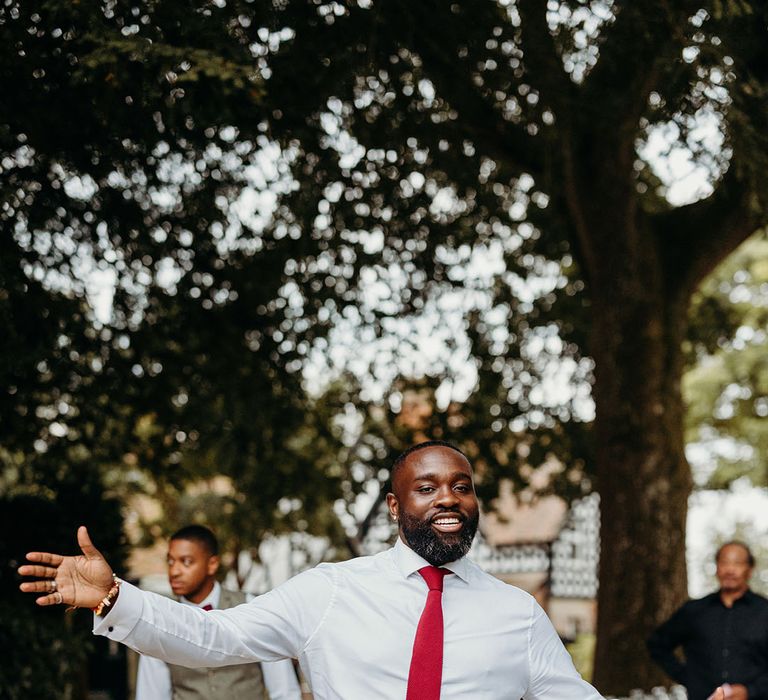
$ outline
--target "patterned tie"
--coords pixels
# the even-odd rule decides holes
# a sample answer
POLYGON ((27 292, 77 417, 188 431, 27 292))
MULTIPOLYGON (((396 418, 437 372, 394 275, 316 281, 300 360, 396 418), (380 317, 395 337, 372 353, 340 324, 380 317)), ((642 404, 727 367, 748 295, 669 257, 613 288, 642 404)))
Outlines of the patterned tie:
POLYGON ((209 611, 213 609, 213 607, 211 604, 207 604, 203 606, 201 606, 202 610, 209 611))
POLYGON ((443 624, 442 601, 443 579, 450 571, 432 566, 427 566, 419 570, 429 589, 425 605, 419 621, 414 643, 408 680, 406 700, 439 700, 441 687, 443 654, 443 624))

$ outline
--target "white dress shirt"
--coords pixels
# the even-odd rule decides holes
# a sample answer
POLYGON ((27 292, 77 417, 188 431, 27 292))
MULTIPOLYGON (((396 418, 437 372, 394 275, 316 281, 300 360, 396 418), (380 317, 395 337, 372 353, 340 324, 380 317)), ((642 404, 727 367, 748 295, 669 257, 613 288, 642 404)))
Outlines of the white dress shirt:
MULTIPOLYGON (((266 594, 235 608, 205 613, 123 583, 117 603, 105 618, 95 618, 94 632, 175 664, 211 666, 297 657, 317 700, 394 700, 405 697, 413 642, 428 590, 417 570, 428 564, 399 540, 394 548, 374 556, 318 566, 300 574, 266 594)), ((601 696, 579 676, 547 616, 530 595, 491 576, 466 558, 445 565, 454 575, 445 576, 443 597, 444 653, 441 700, 600 700, 601 696)))
MULTIPOLYGON (((165 662, 152 656, 141 655, 139 659, 136 686, 135 700, 172 700, 172 686, 170 670, 165 662)), ((264 681, 270 700, 301 700, 301 693, 292 660, 281 660, 261 665, 264 681)), ((199 603, 193 603, 181 595, 180 603, 201 608, 209 604, 214 609, 218 609, 220 601, 221 585, 216 581, 209 595, 199 603)), ((255 596, 249 595, 247 599, 252 600, 255 596)))

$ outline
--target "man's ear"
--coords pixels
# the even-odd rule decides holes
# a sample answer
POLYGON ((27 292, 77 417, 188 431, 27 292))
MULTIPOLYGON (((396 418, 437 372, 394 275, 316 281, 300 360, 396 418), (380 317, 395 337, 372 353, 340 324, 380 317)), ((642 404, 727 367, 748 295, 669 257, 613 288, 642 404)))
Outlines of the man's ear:
POLYGON ((399 503, 396 496, 392 493, 388 493, 386 496, 386 500, 390 515, 396 522, 399 518, 399 503))
POLYGON ((207 575, 211 576, 215 575, 220 565, 220 559, 218 555, 213 555, 209 557, 207 564, 207 575))

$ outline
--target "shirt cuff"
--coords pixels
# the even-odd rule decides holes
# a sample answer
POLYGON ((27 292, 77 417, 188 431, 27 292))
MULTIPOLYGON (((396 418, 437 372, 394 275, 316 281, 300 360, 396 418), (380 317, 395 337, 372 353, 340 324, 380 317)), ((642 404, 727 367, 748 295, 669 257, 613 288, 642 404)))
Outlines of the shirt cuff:
POLYGON ((140 620, 143 608, 142 592, 132 584, 122 581, 118 598, 106 616, 94 616, 93 627, 93 634, 104 636, 115 641, 123 641, 140 620))

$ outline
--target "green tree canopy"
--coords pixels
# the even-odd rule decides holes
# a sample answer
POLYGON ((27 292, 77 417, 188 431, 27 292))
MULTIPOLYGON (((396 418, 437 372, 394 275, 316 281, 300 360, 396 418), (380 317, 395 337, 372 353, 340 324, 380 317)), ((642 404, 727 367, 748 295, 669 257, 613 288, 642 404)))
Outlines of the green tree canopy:
POLYGON ((743 245, 705 281, 694 301, 692 330, 701 329, 699 356, 695 365, 686 373, 683 387, 689 409, 687 416, 687 440, 709 455, 708 462, 702 466, 701 486, 720 488, 727 487, 736 479, 746 477, 755 485, 764 486, 768 481, 768 378, 768 358, 766 354, 768 319, 768 243, 762 234, 743 245))

